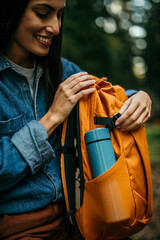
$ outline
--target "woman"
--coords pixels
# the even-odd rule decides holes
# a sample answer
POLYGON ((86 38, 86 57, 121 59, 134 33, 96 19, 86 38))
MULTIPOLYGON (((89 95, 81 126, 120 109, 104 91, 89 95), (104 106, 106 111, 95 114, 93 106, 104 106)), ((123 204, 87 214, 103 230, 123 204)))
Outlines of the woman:
MULTIPOLYGON (((83 239, 77 230, 73 231, 72 236, 67 232, 65 224, 65 207, 60 172, 60 158, 61 146, 60 142, 61 136, 61 125, 76 104, 83 96, 94 92, 94 88, 86 88, 94 84, 94 82, 89 74, 80 70, 75 64, 60 58, 62 33, 62 26, 65 4, 65 0, 1 0, 0 17, 0 120, 0 233, 0 239, 10 240, 17 239, 83 239)), ((149 96, 144 92, 140 91, 128 99, 120 111, 122 114, 117 123, 117 127, 122 130, 133 130, 143 123, 149 118, 151 103, 149 96)))

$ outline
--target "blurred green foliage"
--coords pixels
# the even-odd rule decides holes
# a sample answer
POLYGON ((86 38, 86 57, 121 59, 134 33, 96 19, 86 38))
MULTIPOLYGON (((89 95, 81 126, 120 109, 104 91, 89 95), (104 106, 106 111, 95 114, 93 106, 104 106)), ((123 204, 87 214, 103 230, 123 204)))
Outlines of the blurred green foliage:
MULTIPOLYGON (((147 35, 146 39, 147 43, 147 48, 141 52, 141 57, 144 58, 147 65, 147 72, 145 78, 141 80, 135 77, 132 70, 132 60, 135 54, 132 50, 133 46, 133 40, 129 36, 128 31, 121 28, 119 24, 119 18, 115 15, 111 15, 106 9, 104 5, 108 0, 105 1, 101 0, 67 0, 67 7, 65 15, 63 35, 63 46, 62 55, 68 59, 75 62, 83 69, 99 77, 108 76, 110 81, 114 84, 121 84, 124 88, 148 89, 160 96, 159 92, 160 90, 160 22, 160 3, 156 3, 150 0, 152 7, 146 14, 148 18, 147 22, 141 24, 147 31, 147 35), (112 34, 106 33, 103 28, 98 27, 95 22, 96 18, 101 16, 105 18, 112 16, 117 24, 117 30, 112 34)), ((120 1, 124 9, 127 3, 133 0, 120 1)), ((131 11, 125 9, 126 13, 131 15, 131 11)), ((110 2, 120 2, 116 0, 110 2)))
POLYGON ((160 99, 160 3, 153 5, 151 12, 151 18, 150 18, 148 23, 146 26, 146 28, 148 32, 147 40, 148 44, 144 57, 145 57, 148 68, 146 82, 146 86, 156 92, 160 99))
POLYGON ((151 160, 151 165, 154 166, 160 166, 160 127, 159 125, 151 124, 147 124, 146 127, 147 136, 148 140, 149 151, 151 160))

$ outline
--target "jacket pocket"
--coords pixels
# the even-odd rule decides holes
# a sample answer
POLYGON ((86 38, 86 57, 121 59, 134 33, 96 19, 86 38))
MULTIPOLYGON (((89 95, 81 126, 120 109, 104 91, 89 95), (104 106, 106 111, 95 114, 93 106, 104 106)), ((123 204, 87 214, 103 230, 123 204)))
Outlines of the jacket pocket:
POLYGON ((23 127, 26 123, 26 118, 24 113, 22 113, 22 114, 15 118, 10 119, 5 121, 0 121, 0 137, 7 136, 12 137, 14 133, 15 133, 23 127))

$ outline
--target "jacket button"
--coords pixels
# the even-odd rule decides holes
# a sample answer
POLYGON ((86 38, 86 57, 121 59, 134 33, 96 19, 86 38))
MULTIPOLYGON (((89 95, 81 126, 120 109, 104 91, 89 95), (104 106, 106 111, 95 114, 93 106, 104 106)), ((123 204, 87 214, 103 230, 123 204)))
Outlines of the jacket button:
POLYGON ((23 86, 26 87, 27 87, 27 83, 23 83, 23 86))

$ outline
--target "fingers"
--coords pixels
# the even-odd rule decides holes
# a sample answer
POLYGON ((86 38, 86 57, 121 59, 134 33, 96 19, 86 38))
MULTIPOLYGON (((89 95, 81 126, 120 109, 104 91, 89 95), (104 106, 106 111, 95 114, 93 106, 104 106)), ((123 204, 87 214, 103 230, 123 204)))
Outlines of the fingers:
POLYGON ((85 96, 94 92, 95 90, 95 88, 90 88, 82 90, 75 94, 66 96, 66 101, 70 102, 71 105, 75 106, 79 100, 85 96))
POLYGON ((75 101, 77 102, 82 98, 87 95, 93 93, 95 90, 95 88, 88 88, 90 89, 86 89, 81 91, 75 95, 75 101))
POLYGON ((95 84, 95 80, 92 80, 93 77, 87 73, 85 72, 80 72, 82 73, 75 74, 70 77, 61 84, 60 83, 59 90, 66 98, 71 100, 72 102, 74 98, 75 99, 79 98, 79 96, 81 96, 91 93, 95 90, 91 89, 93 90, 84 91, 84 89, 90 86, 95 84), (78 92, 79 92, 82 91, 82 93, 80 94, 78 94, 78 97, 76 96, 78 92))
POLYGON ((133 131, 137 129, 141 126, 142 126, 148 116, 146 113, 147 112, 143 112, 140 114, 136 112, 135 112, 131 117, 127 119, 124 123, 117 127, 117 129, 121 130, 122 131, 133 131))
POLYGON ((84 82, 80 82, 75 85, 72 89, 72 93, 74 94, 82 90, 83 89, 92 85, 95 84, 95 80, 86 80, 88 79, 84 80, 84 82))
POLYGON ((119 117, 115 124, 118 126, 119 125, 121 125, 131 117, 138 107, 138 104, 137 103, 133 104, 131 99, 128 99, 123 105, 121 109, 120 108, 119 112, 121 115, 120 119, 119 117))
POLYGON ((138 128, 150 118, 151 108, 151 101, 149 95, 142 91, 139 92, 127 100, 122 107, 119 112, 122 114, 120 118, 115 123, 118 129, 122 131, 132 131, 137 129, 138 128))
MULTIPOLYGON (((129 99, 125 101, 123 105, 119 111, 119 112, 121 115, 127 110, 130 105, 131 101, 130 99, 129 99)), ((123 122, 122 118, 123 120, 123 116, 120 121, 121 122, 122 121, 123 122)), ((120 118, 119 117, 119 119, 120 119, 120 118)))
POLYGON ((74 79, 68 83, 67 88, 71 90, 72 92, 72 94, 75 94, 76 93, 85 87, 88 87, 90 85, 95 84, 95 80, 92 80, 93 77, 91 75, 85 74, 84 75, 76 76, 76 78, 72 78, 74 79))
POLYGON ((80 81, 84 79, 87 79, 87 75, 89 77, 90 75, 90 79, 93 77, 86 72, 80 72, 72 75, 68 78, 61 84, 64 84, 65 86, 69 85, 70 88, 73 87, 74 84, 79 82, 80 81))
POLYGON ((52 104, 49 110, 49 115, 50 113, 51 119, 54 115, 54 118, 58 124, 62 123, 68 116, 74 107, 80 99, 86 95, 93 93, 95 90, 95 88, 88 88, 96 82, 92 79, 91 81, 92 77, 86 73, 79 73, 73 75, 67 79, 67 80, 60 84, 57 90, 52 104))

